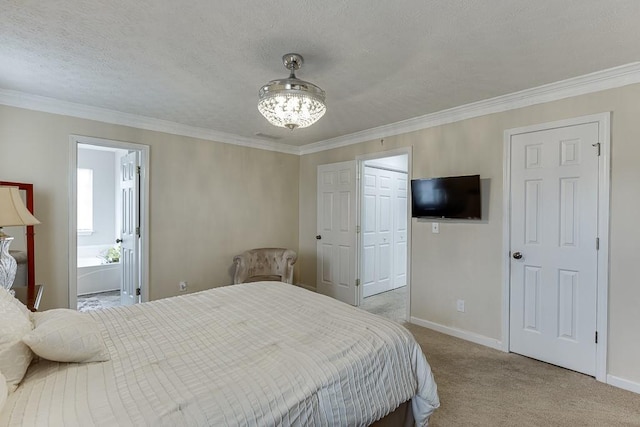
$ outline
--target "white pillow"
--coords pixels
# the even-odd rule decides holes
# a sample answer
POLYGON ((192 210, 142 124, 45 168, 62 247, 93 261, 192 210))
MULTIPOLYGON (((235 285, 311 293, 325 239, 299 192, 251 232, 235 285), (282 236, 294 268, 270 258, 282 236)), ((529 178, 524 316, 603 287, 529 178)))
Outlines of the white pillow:
POLYGON ((69 309, 55 309, 33 314, 34 329, 22 338, 23 342, 29 346, 34 353, 45 359, 60 362, 99 362, 111 359, 104 344, 98 323, 87 314, 83 314, 69 309))
POLYGON ((8 394, 8 389, 5 377, 2 374, 2 372, 0 372, 0 413, 6 402, 8 394))
POLYGON ((1 287, 0 287, 3 291, 0 298, 5 298, 18 308, 22 313, 25 317, 30 319, 32 313, 25 304, 24 304, 19 300, 12 294, 7 290, 1 287))
POLYGON ((22 338, 32 330, 32 326, 29 315, 28 309, 22 304, 5 289, 0 287, 0 325, 3 325, 0 329, 0 370, 5 378, 7 388, 9 392, 13 392, 22 379, 32 359, 32 351, 22 342, 22 338))

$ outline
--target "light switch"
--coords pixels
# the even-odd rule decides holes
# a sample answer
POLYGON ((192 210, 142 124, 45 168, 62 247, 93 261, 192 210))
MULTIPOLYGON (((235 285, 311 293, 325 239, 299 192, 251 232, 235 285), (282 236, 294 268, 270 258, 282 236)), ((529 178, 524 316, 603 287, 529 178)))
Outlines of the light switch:
POLYGON ((439 233, 439 223, 435 222, 433 223, 432 224, 432 233, 435 234, 439 233))

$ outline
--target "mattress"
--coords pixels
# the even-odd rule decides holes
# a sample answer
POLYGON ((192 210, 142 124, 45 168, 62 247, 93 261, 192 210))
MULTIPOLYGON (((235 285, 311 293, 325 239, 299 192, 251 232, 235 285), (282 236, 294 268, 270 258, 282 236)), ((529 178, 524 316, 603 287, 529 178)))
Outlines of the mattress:
POLYGON ((436 387, 431 370, 419 346, 409 332, 399 324, 298 287, 277 282, 255 282, 218 288, 202 292, 136 305, 88 312, 99 324, 112 360, 100 363, 70 364, 41 360, 31 365, 23 382, 9 398, 0 416, 0 425, 21 426, 50 425, 78 426, 103 425, 197 426, 218 425, 261 426, 365 426, 381 418, 410 398, 416 425, 427 425, 429 416, 439 405, 436 387))

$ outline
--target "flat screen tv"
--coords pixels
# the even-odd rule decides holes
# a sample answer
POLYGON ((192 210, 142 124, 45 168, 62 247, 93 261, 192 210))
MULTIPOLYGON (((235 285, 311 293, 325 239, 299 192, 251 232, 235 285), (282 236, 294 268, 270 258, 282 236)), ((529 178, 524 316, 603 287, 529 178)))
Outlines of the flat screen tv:
POLYGON ((423 218, 479 219, 481 219, 481 206, 480 175, 475 175, 466 176, 446 177, 427 179, 415 179, 411 181, 412 207, 412 217, 423 218))

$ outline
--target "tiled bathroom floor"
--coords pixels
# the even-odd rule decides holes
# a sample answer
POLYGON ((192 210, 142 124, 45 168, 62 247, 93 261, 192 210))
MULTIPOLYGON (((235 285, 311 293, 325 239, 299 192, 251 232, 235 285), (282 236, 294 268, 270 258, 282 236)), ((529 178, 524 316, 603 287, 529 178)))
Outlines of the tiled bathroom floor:
POLYGON ((120 306, 120 290, 116 291, 112 291, 92 294, 83 295, 77 297, 77 310, 81 312, 120 306))

